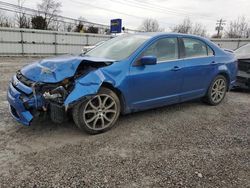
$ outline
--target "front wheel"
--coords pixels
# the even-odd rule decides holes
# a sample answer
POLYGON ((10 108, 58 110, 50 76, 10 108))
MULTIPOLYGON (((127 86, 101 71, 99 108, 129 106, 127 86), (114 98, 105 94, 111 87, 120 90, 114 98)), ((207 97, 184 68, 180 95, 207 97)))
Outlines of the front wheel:
POLYGON ((112 128, 117 120, 120 114, 120 103, 119 99, 115 93, 111 90, 106 88, 101 88, 98 94, 74 107, 73 112, 73 118, 75 123, 79 128, 84 130, 85 131, 90 134, 96 134, 104 132, 112 128))
POLYGON ((227 79, 222 75, 218 75, 212 82, 209 88, 206 96, 205 99, 206 102, 211 105, 217 105, 222 102, 226 94, 228 86, 227 81, 227 79))

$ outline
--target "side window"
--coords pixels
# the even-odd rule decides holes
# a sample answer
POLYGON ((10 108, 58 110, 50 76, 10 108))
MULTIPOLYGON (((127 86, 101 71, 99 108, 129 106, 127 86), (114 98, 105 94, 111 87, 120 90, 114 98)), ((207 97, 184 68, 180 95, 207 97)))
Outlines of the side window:
POLYGON ((177 38, 163 38, 165 39, 160 39, 152 44, 151 46, 146 49, 142 55, 143 56, 156 56, 157 58, 157 62, 159 62, 171 60, 178 59, 178 45, 177 38))
POLYGON ((214 54, 213 50, 208 46, 207 45, 208 55, 209 56, 213 56, 214 54))
POLYGON ((208 55, 207 46, 206 44, 199 40, 195 39, 187 38, 183 38, 185 52, 185 56, 186 58, 195 57, 199 57, 206 56, 208 55))

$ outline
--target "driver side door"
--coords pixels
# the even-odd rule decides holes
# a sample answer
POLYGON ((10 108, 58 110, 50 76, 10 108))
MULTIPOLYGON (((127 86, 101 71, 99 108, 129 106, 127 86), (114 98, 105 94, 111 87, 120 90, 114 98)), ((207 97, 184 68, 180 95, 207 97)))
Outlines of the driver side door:
POLYGON ((144 65, 140 64, 140 58, 133 64, 131 65, 129 79, 129 96, 128 100, 131 109, 135 111, 138 110, 147 109, 151 108, 179 102, 180 100, 180 94, 183 81, 182 70, 182 60, 179 59, 178 40, 177 38, 172 38, 164 37, 166 38, 161 38, 155 41, 147 48, 143 51, 139 57, 148 56, 155 56, 157 59, 157 63, 153 65, 144 65))

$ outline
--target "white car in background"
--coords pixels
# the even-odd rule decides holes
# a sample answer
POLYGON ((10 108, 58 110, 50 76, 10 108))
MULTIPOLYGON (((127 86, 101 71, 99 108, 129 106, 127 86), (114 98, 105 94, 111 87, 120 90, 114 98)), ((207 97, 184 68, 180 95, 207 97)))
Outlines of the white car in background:
POLYGON ((84 46, 82 50, 82 53, 85 53, 90 50, 104 43, 106 41, 101 41, 99 42, 94 45, 88 46, 84 46))
POLYGON ((235 55, 238 60, 238 72, 237 76, 236 87, 238 87, 246 89, 250 89, 250 43, 249 43, 242 46, 234 51, 235 55))
MULTIPOLYGON (((96 45, 85 46, 83 47, 82 52, 83 53, 85 53, 90 50, 104 43, 106 41, 101 41, 95 44, 96 45)), ((120 36, 126 33, 118 33, 116 34, 112 34, 112 37, 120 36)))

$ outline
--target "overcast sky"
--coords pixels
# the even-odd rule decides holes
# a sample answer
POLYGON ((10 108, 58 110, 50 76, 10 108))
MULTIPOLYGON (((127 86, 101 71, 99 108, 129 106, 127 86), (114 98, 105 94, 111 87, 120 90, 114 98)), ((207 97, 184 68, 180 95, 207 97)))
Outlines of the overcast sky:
MULTIPOLYGON (((74 18, 77 18, 81 16, 90 21, 109 25, 110 19, 117 18, 121 18, 123 21, 123 25, 127 28, 136 29, 140 26, 143 19, 146 18, 154 18, 158 20, 160 27, 166 29, 166 31, 175 24, 188 17, 194 22, 198 22, 204 24, 209 32, 209 34, 215 33, 215 24, 217 19, 224 18, 228 24, 230 20, 234 20, 239 16, 245 16, 248 20, 250 25, 250 0, 59 0, 62 4, 61 15, 74 18)), ((26 0, 24 6, 31 8, 36 8, 36 4, 42 0, 26 0)), ((3 0, 3 1, 16 4, 18 0, 3 0)))

